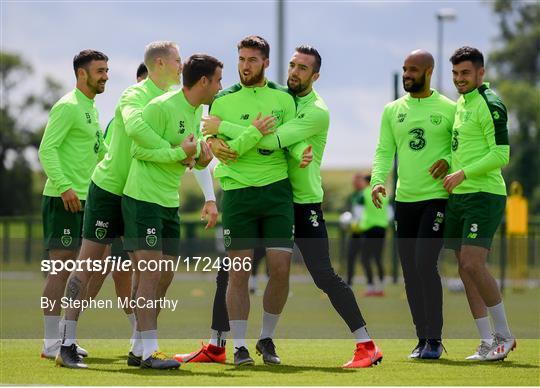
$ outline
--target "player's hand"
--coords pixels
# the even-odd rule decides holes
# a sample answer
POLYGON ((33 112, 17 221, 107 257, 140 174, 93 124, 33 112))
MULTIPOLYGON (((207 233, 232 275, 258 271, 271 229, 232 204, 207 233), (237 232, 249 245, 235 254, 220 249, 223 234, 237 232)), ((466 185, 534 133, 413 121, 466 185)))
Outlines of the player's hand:
POLYGON ((211 160, 212 160, 213 156, 210 146, 204 141, 200 141, 201 149, 200 155, 197 161, 197 165, 203 167, 207 167, 211 160))
POLYGON ((449 167, 449 165, 447 161, 443 159, 437 161, 430 167, 429 172, 434 179, 438 179, 443 177, 447 174, 449 167))
POLYGON ((197 161, 195 160, 195 156, 193 155, 191 156, 189 156, 181 161, 180 163, 184 165, 189 169, 192 169, 195 165, 197 161))
POLYGON ((218 216, 218 210, 215 201, 206 201, 202 209, 201 214, 201 221, 202 221, 206 220, 207 222, 205 229, 213 228, 216 225, 218 216))
POLYGON ((268 115, 261 119, 262 112, 259 112, 255 120, 252 121, 252 125, 256 127, 260 132, 263 136, 272 133, 274 128, 276 124, 276 120, 275 116, 271 115, 268 115))
POLYGON ((308 166, 311 162, 313 160, 313 156, 312 147, 310 144, 304 151, 302 155, 302 159, 300 164, 300 168, 304 168, 308 166))
POLYGON ((190 134, 185 138, 181 144, 181 146, 188 157, 192 156, 196 154, 197 146, 197 142, 193 134, 190 134))
POLYGON ((219 126, 222 120, 219 117, 215 116, 209 115, 207 116, 206 116, 201 119, 202 123, 202 134, 205 136, 210 136, 208 135, 214 136, 218 134, 219 132, 219 126))
POLYGON ((224 140, 216 138, 208 138, 207 141, 211 148, 213 155, 224 164, 228 164, 228 162, 233 161, 233 162, 237 160, 238 156, 237 152, 231 150, 224 140))
POLYGON ((74 190, 70 188, 61 194, 61 198, 63 202, 65 210, 74 213, 76 213, 82 210, 82 205, 77 195, 74 190))
POLYGON ((386 197, 386 190, 384 186, 380 184, 378 184, 373 187, 371 195, 372 195, 372 201, 376 208, 381 209, 382 207, 382 200, 379 195, 380 193, 384 197, 386 197))
POLYGON ((444 188, 450 193, 452 193, 453 189, 463 182, 465 178, 465 176, 463 170, 458 171, 448 175, 444 178, 443 185, 444 188))

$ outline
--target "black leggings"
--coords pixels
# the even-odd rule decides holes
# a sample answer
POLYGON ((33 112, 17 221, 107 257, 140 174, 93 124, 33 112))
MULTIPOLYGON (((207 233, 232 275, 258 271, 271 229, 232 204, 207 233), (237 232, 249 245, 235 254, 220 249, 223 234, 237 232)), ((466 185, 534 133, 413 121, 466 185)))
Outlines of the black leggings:
POLYGON ((368 286, 369 285, 373 285, 373 274, 371 264, 372 258, 375 262, 381 284, 384 280, 384 271, 382 263, 382 253, 385 239, 386 229, 382 227, 374 227, 363 232, 363 240, 361 253, 362 263, 368 286))
POLYGON ((405 288, 410 309, 418 338, 423 339, 441 339, 443 321, 442 308, 442 292, 441 279, 438 272, 438 258, 443 244, 443 225, 446 200, 442 199, 434 199, 425 201, 408 203, 404 202, 396 202, 396 208, 395 218, 397 225, 398 248, 405 284, 405 288))
MULTIPOLYGON (((315 204, 294 204, 295 218, 295 241, 303 256, 305 264, 317 287, 327 294, 333 306, 352 332, 366 325, 358 306, 353 292, 350 288, 335 272, 331 264, 329 253, 328 237, 325 222, 321 208, 321 203, 315 204)), ((226 292, 229 274, 225 271, 219 271, 217 277, 217 287, 214 302, 212 324, 212 329, 219 331, 230 331, 226 304, 226 292)))
POLYGON ((352 282, 354 275, 354 269, 356 258, 360 253, 362 249, 363 238, 361 233, 352 233, 349 239, 348 249, 347 254, 347 284, 352 287, 352 282))

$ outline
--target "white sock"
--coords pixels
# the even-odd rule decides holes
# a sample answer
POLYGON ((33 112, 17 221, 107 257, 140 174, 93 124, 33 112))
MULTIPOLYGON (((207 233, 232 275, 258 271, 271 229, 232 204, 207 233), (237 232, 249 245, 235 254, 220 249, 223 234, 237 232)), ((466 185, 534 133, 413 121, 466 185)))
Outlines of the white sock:
POLYGON ((131 352, 136 356, 142 356, 143 352, 143 344, 141 334, 141 332, 136 330, 134 332, 132 341, 131 346, 131 352))
POLYGON ((481 341, 487 342, 489 344, 493 343, 492 342, 492 332, 490 324, 489 318, 488 316, 480 318, 474 320, 477 327, 480 337, 481 341))
POLYGON ((76 341, 76 335, 77 321, 71 320, 67 320, 63 319, 60 325, 61 327, 61 333, 63 341, 62 340, 62 345, 65 346, 69 346, 75 343, 76 341))
POLYGON ((56 343, 61 339, 59 328, 60 316, 52 316, 44 315, 44 344, 47 348, 52 346, 56 343))
POLYGON ((354 338, 355 336, 356 343, 363 343, 371 341, 371 339, 367 331, 366 326, 363 326, 353 332, 354 338))
POLYGON ((242 347, 246 347, 247 349, 247 344, 245 339, 247 330, 247 320, 230 320, 229 322, 231 330, 233 337, 233 344, 235 349, 242 347))
POLYGON ((210 344, 217 347, 225 347, 226 339, 229 332, 227 331, 219 331, 212 329, 211 330, 211 337, 209 341, 209 345, 210 344))
POLYGON ((508 338, 512 337, 508 325, 504 308, 502 300, 500 303, 494 306, 488 308, 489 314, 493 320, 495 332, 500 333, 503 337, 508 338))
POLYGON ((149 358, 154 352, 158 350, 157 330, 148 330, 146 331, 142 331, 140 332, 142 340, 143 350, 142 359, 145 360, 149 358))
POLYGON ((259 339, 269 338, 274 338, 275 330, 281 314, 273 314, 263 311, 263 320, 261 333, 259 339))
POLYGON ((248 286, 251 291, 251 289, 256 290, 257 288, 257 276, 251 275, 248 281, 248 286))

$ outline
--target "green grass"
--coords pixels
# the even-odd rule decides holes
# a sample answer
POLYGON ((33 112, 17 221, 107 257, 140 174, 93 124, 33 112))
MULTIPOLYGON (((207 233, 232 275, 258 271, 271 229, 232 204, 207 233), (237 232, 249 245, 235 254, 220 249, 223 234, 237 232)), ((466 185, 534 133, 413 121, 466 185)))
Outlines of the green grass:
MULTIPOLYGON (((351 357, 351 340, 277 340, 278 351, 285 365, 271 367, 263 365, 259 357, 255 357, 256 366, 237 369, 233 364, 186 364, 176 371, 152 371, 129 367, 125 364, 126 341, 87 340, 83 343, 91 353, 87 361, 90 370, 72 370, 54 367, 54 362, 37 358, 40 340, 3 340, 1 357, 2 384, 116 385, 328 385, 539 385, 539 340, 524 340, 519 342, 518 349, 503 362, 491 363, 471 363, 463 360, 477 344, 475 340, 447 340, 446 344, 449 354, 437 361, 408 360, 406 356, 413 345, 413 340, 378 340, 384 354, 383 362, 376 367, 358 370, 344 370, 338 367, 351 357)), ((199 344, 194 340, 161 340, 161 348, 170 354, 194 350, 199 344)), ((228 361, 232 360, 232 352, 229 346, 228 361)), ((248 344, 252 350, 256 341, 252 340, 248 344)))
MULTIPOLYGON (((354 289, 370 332, 384 353, 383 364, 367 370, 343 370, 338 368, 352 356, 353 344, 347 329, 324 295, 309 282, 292 282, 290 296, 278 328, 276 344, 284 366, 267 367, 257 358, 255 368, 237 370, 233 365, 185 365, 178 371, 149 371, 126 367, 125 356, 128 350, 129 325, 122 312, 115 308, 107 310, 87 310, 82 314, 78 331, 81 343, 91 353, 88 362, 90 370, 78 371, 56 368, 53 362, 38 358, 41 346, 42 322, 39 301, 43 280, 36 273, 28 278, 10 279, 8 273, 1 273, 1 315, 0 384, 118 385, 538 385, 540 381, 540 288, 517 293, 508 292, 504 297, 512 330, 518 339, 518 348, 503 362, 484 364, 464 362, 464 358, 472 352, 477 344, 475 329, 464 294, 445 292, 444 312, 445 316, 444 339, 448 352, 441 360, 432 362, 412 361, 406 357, 415 344, 414 333, 402 285, 388 286, 386 298, 361 298, 362 285, 357 285, 354 289)), ((168 354, 189 352, 198 348, 201 339, 207 340, 214 287, 213 274, 195 274, 188 278, 181 276, 171 286, 167 297, 179 299, 179 309, 174 312, 164 309, 159 320, 160 346, 168 354)), ((261 296, 252 296, 248 338, 256 338, 261 324, 261 296)), ((108 279, 98 298, 112 298, 114 294, 112 282, 108 279)), ((249 340, 250 349, 254 353, 255 340, 249 340)), ((229 346, 228 359, 232 359, 229 346)))

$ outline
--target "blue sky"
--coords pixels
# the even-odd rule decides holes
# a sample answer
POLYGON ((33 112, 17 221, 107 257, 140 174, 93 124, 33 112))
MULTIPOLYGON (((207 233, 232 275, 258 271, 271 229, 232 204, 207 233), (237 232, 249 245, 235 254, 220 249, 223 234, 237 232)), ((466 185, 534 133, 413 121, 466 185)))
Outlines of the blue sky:
MULTIPOLYGON (((451 81, 450 67, 447 59, 455 48, 464 45, 476 46, 486 54, 494 48, 498 31, 496 18, 491 11, 491 3, 483 1, 374 1, 370 2, 338 1, 287 1, 286 6, 286 62, 297 44, 307 43, 316 46, 323 58, 321 76, 315 87, 330 107, 331 123, 323 167, 368 167, 372 162, 378 134, 379 121, 384 105, 393 98, 392 73, 400 70, 405 56, 415 48, 424 48, 436 55, 437 23, 435 15, 440 8, 454 8, 458 19, 444 23, 444 93, 454 100, 457 96, 451 81)), ((96 101, 103 125, 111 118, 121 91, 134 82, 135 70, 142 57, 145 45, 150 41, 166 39, 179 43, 182 59, 196 52, 205 52, 220 58, 225 64, 223 79, 224 88, 238 81, 235 44, 245 35, 257 34, 266 38, 274 49, 271 53, 271 64, 267 73, 268 79, 277 79, 276 37, 276 4, 272 1, 259 2, 233 1, 167 1, 160 2, 98 1, 90 2, 2 1, 1 49, 20 53, 35 67, 35 78, 32 82, 33 88, 38 88, 40 77, 47 73, 60 80, 68 91, 74 84, 72 57, 83 48, 95 48, 109 55, 110 78, 105 93, 96 97, 96 101)), ((435 72, 441 67, 437 62, 435 72)))

